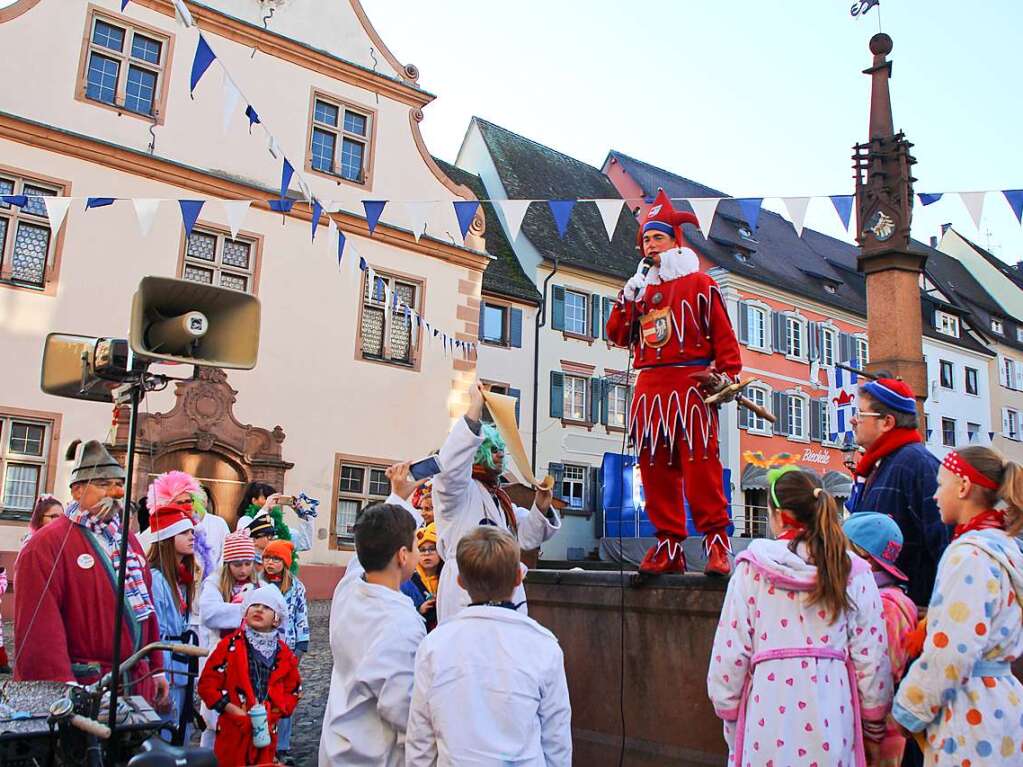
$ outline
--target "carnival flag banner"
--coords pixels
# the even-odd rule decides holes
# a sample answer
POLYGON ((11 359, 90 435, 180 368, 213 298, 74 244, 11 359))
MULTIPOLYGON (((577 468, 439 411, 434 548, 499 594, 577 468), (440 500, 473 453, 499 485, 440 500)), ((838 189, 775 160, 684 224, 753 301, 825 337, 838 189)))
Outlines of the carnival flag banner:
POLYGON ((751 231, 755 233, 757 230, 759 217, 763 201, 763 198, 740 198, 736 200, 740 208, 742 214, 749 226, 751 231))
POLYGON ((241 93, 230 76, 226 68, 222 68, 223 78, 223 101, 222 124, 222 133, 226 136, 241 99, 241 93))
POLYGON ((1019 223, 1023 223, 1023 189, 1017 190, 1003 190, 1003 195, 1010 206, 1019 223))
POLYGON ((982 191, 980 192, 960 192, 959 196, 967 210, 976 228, 980 229, 982 215, 986 196, 986 192, 982 191))
MULTIPOLYGON (((859 375, 855 372, 836 367, 828 367, 828 421, 831 431, 829 435, 832 442, 837 442, 838 435, 843 435, 847 440, 852 434, 851 418, 856 414, 856 399, 859 382, 859 375)), ((855 363, 847 363, 850 367, 855 363)))
POLYGON ((830 199, 843 225, 844 230, 848 231, 851 219, 852 208, 854 200, 853 195, 831 195, 830 199))
POLYGON ((237 239, 239 230, 241 229, 251 204, 250 200, 223 200, 222 203, 227 221, 232 234, 232 238, 237 239))
POLYGON ((493 201, 501 212, 505 220, 507 227, 509 240, 514 242, 518 237, 524 217, 532 200, 526 200, 516 199, 512 200, 507 199, 493 201))
POLYGON ((709 239, 715 212, 721 198, 713 197, 707 198, 686 198, 698 220, 700 229, 705 239, 709 239))
POLYGON ((811 197, 783 197, 782 200, 789 215, 791 222, 795 229, 797 237, 801 236, 808 207, 811 197))
POLYGON ((598 209, 608 237, 609 241, 613 239, 620 217, 622 208, 625 204, 625 200, 610 199, 591 200, 598 209))
POLYGON ((51 230, 55 233, 59 231, 67 213, 69 207, 73 198, 69 197, 43 196, 43 200, 46 207, 47 215, 50 222, 51 230))
POLYGON ((552 213, 560 239, 564 239, 573 208, 574 208, 576 201, 571 199, 548 200, 548 205, 552 213))
POLYGON ((162 200, 158 199, 148 199, 136 198, 132 200, 142 238, 148 237, 156 215, 159 209, 162 200))
POLYGON ((469 200, 467 201, 457 201, 453 202, 453 207, 459 224, 459 228, 463 239, 464 240, 474 219, 480 204, 478 200, 469 200))

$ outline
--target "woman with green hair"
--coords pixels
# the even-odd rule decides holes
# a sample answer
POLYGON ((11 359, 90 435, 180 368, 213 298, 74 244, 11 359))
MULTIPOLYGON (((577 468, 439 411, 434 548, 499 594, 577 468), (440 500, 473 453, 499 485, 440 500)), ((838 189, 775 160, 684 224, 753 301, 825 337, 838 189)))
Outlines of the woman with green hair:
MULTIPOLYGON (((494 425, 481 422, 483 404, 482 387, 477 383, 470 390, 470 404, 465 416, 456 422, 439 454, 442 471, 433 478, 433 495, 435 520, 438 536, 438 551, 446 564, 441 576, 437 599, 438 621, 442 623, 470 604, 469 595, 458 582, 458 569, 455 555, 459 540, 479 525, 492 525, 507 531, 516 537, 523 552, 537 549, 560 529, 561 521, 552 504, 552 490, 537 490, 531 510, 515 506, 501 485, 501 476, 505 469, 505 444, 494 425)), ((512 606, 525 613, 525 592, 521 584, 516 590, 512 606)))

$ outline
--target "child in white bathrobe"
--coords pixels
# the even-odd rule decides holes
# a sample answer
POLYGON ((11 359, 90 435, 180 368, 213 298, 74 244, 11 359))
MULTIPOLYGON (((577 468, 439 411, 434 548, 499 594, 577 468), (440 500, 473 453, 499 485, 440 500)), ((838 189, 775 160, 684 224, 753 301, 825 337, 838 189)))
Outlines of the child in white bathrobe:
POLYGON ((416 658, 415 680, 406 741, 407 767, 443 767, 474 764, 513 764, 519 767, 570 767, 572 762, 571 711, 562 652, 555 636, 532 619, 516 610, 511 596, 522 580, 519 545, 507 532, 490 526, 479 527, 462 537, 456 552, 460 583, 468 592, 473 602, 423 640, 416 658))
MULTIPOLYGON (((483 403, 481 386, 477 383, 470 390, 470 405, 464 417, 457 420, 439 454, 442 471, 433 478, 432 494, 438 539, 438 552, 446 564, 441 574, 437 598, 438 622, 443 623, 470 603, 468 592, 457 583, 458 570, 455 555, 459 542, 465 534, 481 525, 490 525, 509 532, 516 538, 522 550, 536 550, 560 529, 561 520, 553 506, 551 491, 537 491, 531 510, 515 506, 500 485, 505 459, 504 444, 493 425, 481 423, 483 403)), ((525 592, 520 583, 511 599, 525 614, 525 592)))
POLYGON ((404 742, 412 687, 415 651, 426 634, 424 622, 408 597, 399 588, 415 570, 418 558, 415 540, 416 521, 402 505, 380 504, 364 509, 355 526, 355 544, 358 563, 338 586, 333 599, 330 621, 330 642, 333 659, 332 676, 320 742, 319 765, 399 767, 405 764, 404 742))

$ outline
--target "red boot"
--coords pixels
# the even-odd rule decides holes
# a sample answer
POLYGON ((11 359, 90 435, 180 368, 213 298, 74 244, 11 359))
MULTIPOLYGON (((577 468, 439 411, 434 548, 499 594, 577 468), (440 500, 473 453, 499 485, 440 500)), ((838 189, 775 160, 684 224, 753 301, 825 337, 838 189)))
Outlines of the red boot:
POLYGON ((649 575, 682 574, 686 573, 686 563, 682 543, 683 539, 669 535, 659 536, 658 543, 649 549, 639 567, 639 572, 649 575))
POLYGON ((732 568, 729 556, 732 552, 729 539, 726 533, 720 531, 706 536, 704 542, 707 558, 707 562, 704 573, 708 575, 726 576, 731 573, 732 568))

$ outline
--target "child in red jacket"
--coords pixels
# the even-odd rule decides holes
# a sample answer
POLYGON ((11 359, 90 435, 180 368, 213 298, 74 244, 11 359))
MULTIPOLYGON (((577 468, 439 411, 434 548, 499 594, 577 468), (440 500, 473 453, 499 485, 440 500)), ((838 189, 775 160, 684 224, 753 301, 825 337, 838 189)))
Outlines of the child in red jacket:
POLYGON ((219 713, 214 751, 221 767, 242 767, 255 764, 275 764, 277 721, 292 714, 301 694, 301 684, 296 656, 278 636, 277 626, 288 617, 285 600, 277 586, 269 585, 247 592, 244 602, 244 622, 238 630, 221 640, 208 659, 198 685, 199 696, 207 706, 219 713), (263 720, 269 730, 269 743, 258 743, 263 720))

